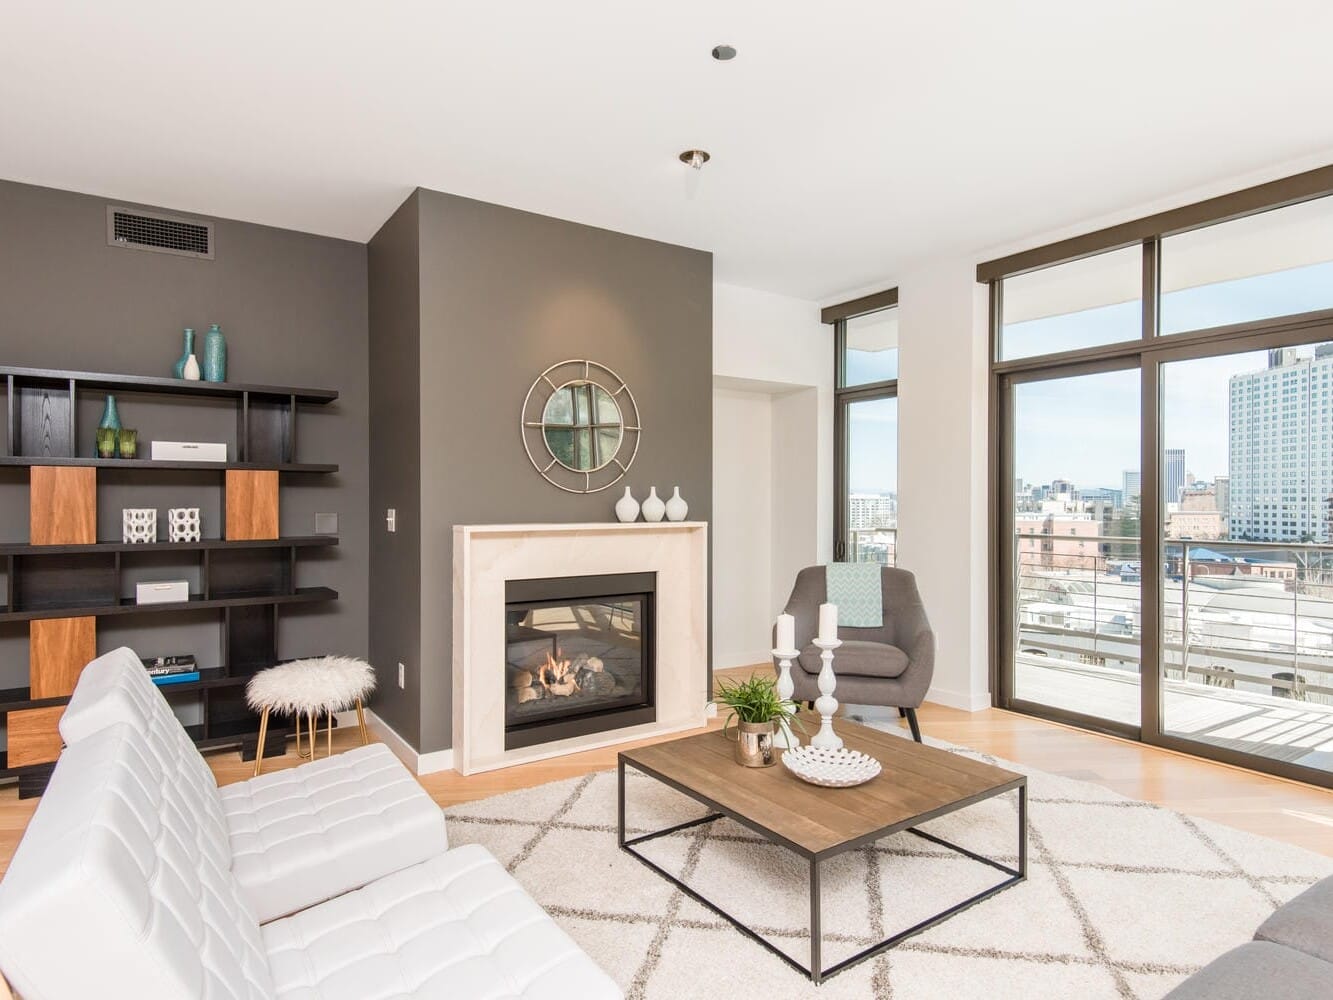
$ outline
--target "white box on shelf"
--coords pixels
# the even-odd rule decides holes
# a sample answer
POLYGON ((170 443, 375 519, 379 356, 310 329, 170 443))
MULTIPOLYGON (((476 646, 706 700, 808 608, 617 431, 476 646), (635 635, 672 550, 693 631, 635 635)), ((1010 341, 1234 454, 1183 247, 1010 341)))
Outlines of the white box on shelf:
POLYGON ((189 600, 189 584, 187 580, 144 582, 136 584, 136 604, 155 604, 185 602, 189 600))
POLYGON ((225 442, 183 442, 154 440, 151 444, 151 459, 155 461, 200 461, 224 463, 227 461, 227 446, 225 442))

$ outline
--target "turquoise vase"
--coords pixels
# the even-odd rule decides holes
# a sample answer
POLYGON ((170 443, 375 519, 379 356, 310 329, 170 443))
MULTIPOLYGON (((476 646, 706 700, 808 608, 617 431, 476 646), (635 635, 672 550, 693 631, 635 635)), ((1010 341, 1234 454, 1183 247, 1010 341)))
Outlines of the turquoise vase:
POLYGON ((226 382, 226 341, 218 324, 212 324, 205 336, 202 370, 203 380, 213 382, 226 382))
POLYGON ((185 328, 183 332, 183 341, 184 345, 183 352, 179 360, 175 364, 173 369, 174 377, 178 379, 184 379, 184 370, 190 356, 194 351, 194 337, 195 333, 192 328, 185 328))
MULTIPOLYGON (((122 427, 115 396, 108 394, 105 398, 103 414, 98 425, 99 429, 110 429, 118 433, 122 427)), ((94 457, 98 457, 95 441, 94 448, 94 457)))

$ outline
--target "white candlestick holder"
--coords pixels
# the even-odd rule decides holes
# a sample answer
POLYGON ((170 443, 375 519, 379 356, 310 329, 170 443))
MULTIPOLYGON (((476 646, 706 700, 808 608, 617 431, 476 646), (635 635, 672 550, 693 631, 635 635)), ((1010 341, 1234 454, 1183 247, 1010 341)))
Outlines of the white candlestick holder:
POLYGON ((818 685, 820 696, 815 703, 816 710, 821 716, 821 728, 810 740, 810 745, 816 748, 836 750, 843 747, 843 740, 833 731, 832 720, 838 708, 838 702, 833 696, 836 686, 836 677, 832 669, 833 651, 841 645, 841 640, 827 640, 815 638, 813 643, 821 649, 822 668, 818 676, 818 685))
MULTIPOLYGON (((799 655, 799 651, 773 649, 771 654, 779 661, 779 675, 776 689, 779 697, 783 702, 790 702, 794 693, 794 685, 790 675, 791 661, 799 655)), ((792 731, 788 720, 784 718, 779 724, 778 731, 775 736, 775 745, 782 749, 793 749, 800 746, 800 742, 792 731)))

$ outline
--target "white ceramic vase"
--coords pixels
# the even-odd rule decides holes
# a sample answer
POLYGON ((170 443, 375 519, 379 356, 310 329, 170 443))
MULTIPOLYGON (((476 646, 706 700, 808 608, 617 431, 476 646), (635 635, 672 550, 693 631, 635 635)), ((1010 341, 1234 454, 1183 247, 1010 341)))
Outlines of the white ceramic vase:
POLYGON ((637 500, 632 496, 630 487, 626 486, 623 495, 615 504, 614 509, 617 519, 623 523, 630 523, 636 520, 640 511, 640 506, 637 500))
POLYGON ((183 369, 183 376, 185 380, 198 381, 201 379, 200 367, 197 359, 194 354, 190 354, 183 369))
POLYGON ((678 486, 673 488, 673 495, 665 502, 665 513, 668 520, 675 522, 684 521, 688 513, 688 503, 681 497, 678 486))
POLYGON ((651 487, 649 495, 643 502, 641 507, 644 519, 649 522, 661 522, 666 511, 666 504, 657 496, 656 487, 651 487))

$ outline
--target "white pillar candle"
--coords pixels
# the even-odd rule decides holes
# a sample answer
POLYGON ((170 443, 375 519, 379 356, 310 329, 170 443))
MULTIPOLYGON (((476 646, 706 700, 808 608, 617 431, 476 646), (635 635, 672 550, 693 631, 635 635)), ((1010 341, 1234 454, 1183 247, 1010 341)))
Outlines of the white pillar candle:
POLYGON ((784 613, 778 616, 776 627, 776 648, 781 651, 789 651, 793 649, 795 640, 794 633, 795 620, 793 615, 784 613))
POLYGON ((820 640, 832 642, 838 640, 838 612, 836 604, 824 603, 819 606, 818 633, 820 640))

